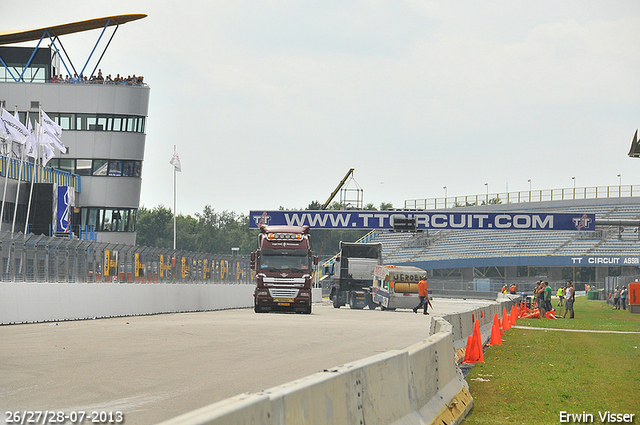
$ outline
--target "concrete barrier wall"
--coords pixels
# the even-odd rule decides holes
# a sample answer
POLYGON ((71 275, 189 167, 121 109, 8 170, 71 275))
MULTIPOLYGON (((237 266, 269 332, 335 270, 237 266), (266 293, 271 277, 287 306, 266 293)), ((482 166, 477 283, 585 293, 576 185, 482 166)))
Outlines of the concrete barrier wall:
MULTIPOLYGON (((509 313, 513 305, 521 299, 517 296, 498 294, 496 302, 487 306, 460 313, 450 314, 442 317, 452 325, 452 333, 455 350, 466 346, 467 337, 472 334, 474 326, 474 320, 478 320, 480 325, 483 341, 487 341, 490 336, 490 330, 496 313, 501 321, 504 309, 509 313)), ((434 322, 432 322, 431 333, 434 334, 434 322)))
MULTIPOLYGON (((123 284, 106 283, 0 283, 0 324, 10 324, 57 321, 167 313, 214 310, 253 307, 253 296, 254 284, 123 284)), ((313 288, 312 302, 322 302, 321 288, 313 288)))
POLYGON ((244 308, 253 306, 253 284, 147 284, 89 283, 0 283, 0 324, 26 323, 140 315, 163 313, 215 310, 233 308, 244 308))

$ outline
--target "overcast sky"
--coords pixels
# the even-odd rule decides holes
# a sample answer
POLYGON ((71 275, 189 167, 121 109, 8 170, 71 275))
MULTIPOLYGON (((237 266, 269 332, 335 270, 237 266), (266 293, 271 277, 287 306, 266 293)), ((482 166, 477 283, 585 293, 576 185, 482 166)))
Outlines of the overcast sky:
MULTIPOLYGON (((118 14, 145 13, 149 17, 120 26, 99 67, 106 73, 143 75, 151 88, 141 202, 146 207, 173 206, 173 168, 169 163, 176 144, 183 167, 178 176, 178 213, 194 215, 210 204, 217 212, 304 208, 313 200, 324 202, 350 168, 355 168, 355 181, 363 189, 364 203, 390 202, 401 208, 408 199, 443 197, 445 185, 449 196, 483 194, 509 191, 534 189, 567 188, 577 187, 617 185, 639 184, 640 160, 627 157, 630 139, 640 123, 640 1, 625 1, 389 1, 224 1, 112 0, 105 2, 66 0, 54 7, 40 1, 26 0, 2 4, 0 31, 35 28, 118 14)), ((61 39, 75 63, 84 63, 100 32, 93 31, 61 39)))

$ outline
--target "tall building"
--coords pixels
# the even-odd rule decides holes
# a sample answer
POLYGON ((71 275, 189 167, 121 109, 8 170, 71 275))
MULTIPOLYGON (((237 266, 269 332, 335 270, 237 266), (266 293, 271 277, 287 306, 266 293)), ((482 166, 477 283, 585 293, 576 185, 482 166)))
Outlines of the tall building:
MULTIPOLYGON (((62 141, 67 148, 66 153, 60 152, 46 166, 69 173, 80 182, 74 186, 75 195, 70 227, 74 233, 93 230, 98 241, 129 244, 135 244, 136 217, 139 206, 150 87, 139 77, 126 81, 102 74, 99 59, 92 69, 86 69, 89 59, 77 68, 66 53, 60 41, 62 35, 100 29, 117 31, 119 25, 142 18, 147 15, 120 15, 31 30, 0 33, 0 104, 12 114, 17 107, 20 120, 26 124, 27 114, 32 121, 38 120, 39 107, 63 129, 62 141), (37 47, 18 47, 11 44, 37 41, 37 47), (49 47, 39 47, 43 40, 48 40, 49 47)), ((18 220, 25 221, 30 189, 29 181, 24 181, 18 197, 18 220)), ((5 196, 7 202, 15 202, 17 180, 14 180, 5 196)), ((2 155, 17 157, 19 151, 5 142, 2 155)), ((6 215, 2 221, 2 230, 11 229, 6 215)), ((42 210, 44 206, 31 203, 34 208, 42 210)), ((34 221, 33 212, 29 217, 30 223, 34 221)))

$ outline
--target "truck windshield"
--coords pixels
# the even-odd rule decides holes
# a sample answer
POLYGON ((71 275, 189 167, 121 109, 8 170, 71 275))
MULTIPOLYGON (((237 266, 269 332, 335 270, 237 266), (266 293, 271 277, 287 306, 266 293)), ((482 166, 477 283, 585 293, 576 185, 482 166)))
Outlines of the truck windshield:
POLYGON ((287 270, 297 272, 309 272, 309 261, 307 256, 281 255, 268 255, 262 254, 260 260, 260 270, 269 270, 273 271, 280 270, 287 270))

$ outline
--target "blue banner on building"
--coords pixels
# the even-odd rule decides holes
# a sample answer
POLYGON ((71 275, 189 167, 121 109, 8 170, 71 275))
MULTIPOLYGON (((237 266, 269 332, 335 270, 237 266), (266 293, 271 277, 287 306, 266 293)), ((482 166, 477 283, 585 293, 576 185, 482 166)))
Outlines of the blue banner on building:
POLYGON ((259 228, 261 224, 269 225, 308 226, 312 228, 333 229, 393 229, 395 219, 415 219, 416 230, 439 229, 485 229, 585 231, 595 231, 595 214, 571 213, 530 213, 520 212, 516 213, 462 212, 368 211, 356 210, 358 211, 250 211, 250 228, 259 228))
POLYGON ((58 194, 56 228, 56 233, 66 233, 70 232, 72 207, 74 206, 75 196, 74 188, 70 186, 58 186, 58 194))

